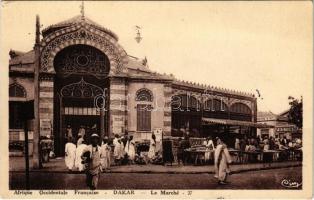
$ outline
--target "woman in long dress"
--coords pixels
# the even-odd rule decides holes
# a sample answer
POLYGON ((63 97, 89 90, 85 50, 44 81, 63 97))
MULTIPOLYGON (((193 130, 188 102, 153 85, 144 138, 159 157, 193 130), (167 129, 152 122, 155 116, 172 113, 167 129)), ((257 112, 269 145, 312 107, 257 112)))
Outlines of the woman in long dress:
POLYGON ((230 172, 229 164, 233 161, 232 160, 226 145, 222 140, 218 138, 217 141, 217 146, 215 152, 215 178, 217 178, 219 184, 227 184, 227 179, 228 175, 230 172))
POLYGON ((76 145, 73 143, 73 139, 71 138, 69 138, 69 142, 66 143, 65 148, 65 163, 67 168, 71 171, 73 169, 75 162, 76 145))
POLYGON ((86 143, 83 139, 82 143, 77 146, 76 151, 75 166, 79 171, 83 171, 85 170, 85 166, 86 165, 82 164, 82 159, 81 157, 85 148, 87 147, 86 143))
POLYGON ((152 136, 152 137, 150 141, 150 145, 148 154, 148 158, 151 160, 154 156, 155 158, 156 150, 156 137, 153 133, 152 136))
POLYGON ((129 139, 126 144, 125 149, 126 154, 127 152, 128 158, 131 162, 132 163, 134 162, 135 156, 135 144, 133 140, 133 136, 131 135, 129 138, 129 139))

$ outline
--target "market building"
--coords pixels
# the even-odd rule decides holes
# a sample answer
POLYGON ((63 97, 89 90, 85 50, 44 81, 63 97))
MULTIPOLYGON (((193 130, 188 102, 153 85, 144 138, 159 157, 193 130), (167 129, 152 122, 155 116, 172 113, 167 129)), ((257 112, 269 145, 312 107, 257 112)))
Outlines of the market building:
MULTIPOLYGON (((137 58, 128 54, 119 43, 119 37, 113 32, 82 15, 50 26, 39 32, 39 18, 37 18, 35 48, 28 52, 10 51, 9 72, 9 128, 10 144, 23 141, 23 126, 19 119, 18 113, 22 102, 38 98, 38 112, 39 130, 36 130, 36 119, 29 122, 29 139, 31 145, 34 138, 41 136, 53 136, 56 155, 64 155, 65 129, 70 125, 76 138, 79 126, 92 127, 97 127, 99 134, 111 137, 115 134, 123 134, 127 131, 137 141, 149 139, 153 131, 162 129, 162 137, 167 138, 182 136, 183 129, 192 137, 206 137, 210 135, 214 137, 220 134, 227 134, 231 135, 241 134, 256 135, 256 128, 265 126, 257 123, 257 101, 253 94, 246 93, 185 81, 177 80, 174 75, 160 74, 155 72, 148 67, 146 60, 137 58), (38 69, 38 92, 36 88, 36 69, 38 69)), ((32 144, 29 149, 32 153, 32 144)))

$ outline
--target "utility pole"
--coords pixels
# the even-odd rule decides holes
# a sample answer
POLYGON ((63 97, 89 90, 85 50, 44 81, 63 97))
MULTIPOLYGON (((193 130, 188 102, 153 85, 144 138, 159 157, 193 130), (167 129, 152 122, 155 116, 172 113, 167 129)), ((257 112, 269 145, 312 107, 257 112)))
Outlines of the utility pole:
POLYGON ((29 150, 28 144, 29 140, 28 139, 28 120, 34 119, 34 112, 33 114, 34 108, 34 101, 30 100, 32 101, 29 101, 23 102, 23 104, 19 112, 20 120, 23 121, 24 127, 24 146, 25 152, 24 150, 25 162, 25 187, 28 191, 30 189, 29 174, 29 153, 28 148, 29 150))
POLYGON ((36 31, 34 51, 35 51, 35 60, 34 81, 34 118, 35 116, 34 124, 33 145, 33 168, 37 169, 42 168, 40 148, 40 129, 39 108, 39 78, 40 58, 40 19, 38 15, 36 15, 36 31))

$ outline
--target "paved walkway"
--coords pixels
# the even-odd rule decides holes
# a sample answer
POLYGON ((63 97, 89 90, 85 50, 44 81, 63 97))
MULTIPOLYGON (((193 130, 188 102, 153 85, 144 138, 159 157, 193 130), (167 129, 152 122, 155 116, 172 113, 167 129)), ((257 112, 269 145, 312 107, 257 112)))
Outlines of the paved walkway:
MULTIPOLYGON (((184 173, 188 174, 209 173, 214 173, 214 165, 205 165, 199 166, 189 165, 183 166, 174 164, 173 166, 169 165, 164 166, 162 165, 155 165, 150 164, 146 165, 130 165, 116 166, 112 166, 108 172, 113 173, 184 173)), ((289 161, 285 162, 265 163, 239 164, 234 164, 230 166, 232 173, 237 173, 241 172, 268 169, 274 169, 291 167, 302 166, 302 162, 298 161, 289 161)), ((51 159, 49 163, 44 163, 44 167, 41 169, 32 169, 31 156, 30 159, 30 168, 31 172, 42 171, 62 173, 80 173, 76 171, 70 172, 66 169, 63 158, 51 159)), ((25 170, 25 161, 23 157, 10 157, 9 164, 9 168, 10 172, 21 172, 25 170)))

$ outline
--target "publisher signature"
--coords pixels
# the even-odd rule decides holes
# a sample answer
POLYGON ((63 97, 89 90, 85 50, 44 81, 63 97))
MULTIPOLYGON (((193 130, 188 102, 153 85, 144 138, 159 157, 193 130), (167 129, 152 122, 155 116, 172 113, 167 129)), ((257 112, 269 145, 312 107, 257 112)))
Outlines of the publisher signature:
POLYGON ((293 181, 289 179, 284 179, 281 181, 281 185, 284 187, 289 188, 298 188, 302 186, 302 183, 298 183, 297 181, 293 181))

